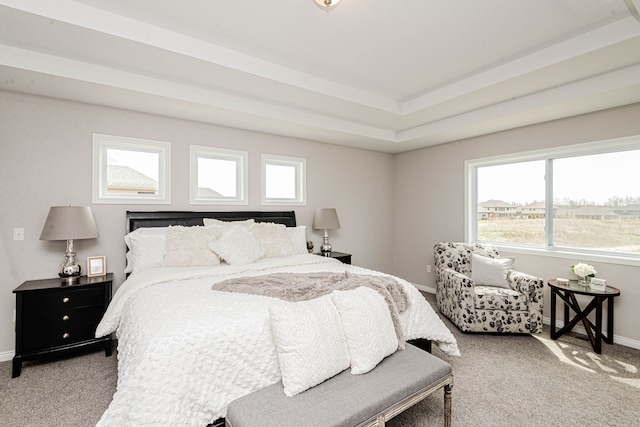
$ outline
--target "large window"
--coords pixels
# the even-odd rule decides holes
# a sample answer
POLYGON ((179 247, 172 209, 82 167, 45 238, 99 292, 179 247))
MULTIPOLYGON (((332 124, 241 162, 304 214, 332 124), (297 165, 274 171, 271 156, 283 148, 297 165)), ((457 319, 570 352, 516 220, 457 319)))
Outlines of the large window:
POLYGON ((190 200, 192 204, 243 205, 248 204, 247 192, 248 180, 248 152, 199 146, 191 146, 191 169, 190 200))
POLYGON ((498 157, 466 161, 466 233, 468 241, 484 242, 505 246, 585 253, 640 259, 640 152, 640 137, 622 139, 498 157))
POLYGON ((93 203, 159 204, 171 204, 169 181, 170 177, 170 143, 165 142, 105 135, 93 134, 93 203))
POLYGON ((297 158, 264 154, 262 156, 262 204, 267 205, 271 204, 278 205, 306 205, 306 187, 305 183, 306 171, 306 160, 301 158, 297 158))

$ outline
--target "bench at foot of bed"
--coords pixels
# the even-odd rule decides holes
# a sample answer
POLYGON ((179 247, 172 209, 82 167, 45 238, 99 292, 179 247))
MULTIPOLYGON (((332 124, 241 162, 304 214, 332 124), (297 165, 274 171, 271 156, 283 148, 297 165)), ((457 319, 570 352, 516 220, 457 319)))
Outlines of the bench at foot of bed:
POLYGON ((444 389, 444 427, 451 426, 451 390, 453 383, 452 369, 449 364, 434 356, 411 345, 407 345, 405 350, 397 352, 383 360, 374 370, 362 375, 353 375, 347 370, 304 392, 292 397, 285 397, 281 381, 232 401, 227 408, 226 427, 279 427, 288 425, 295 426, 342 426, 346 427, 363 426, 384 426, 386 421, 402 412, 438 390, 444 389))

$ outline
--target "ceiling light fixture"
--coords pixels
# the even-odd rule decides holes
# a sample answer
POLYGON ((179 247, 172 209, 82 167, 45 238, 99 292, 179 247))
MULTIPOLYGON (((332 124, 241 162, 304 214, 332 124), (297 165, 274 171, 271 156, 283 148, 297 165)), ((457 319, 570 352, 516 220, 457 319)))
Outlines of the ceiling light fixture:
POLYGON ((341 0, 314 0, 314 3, 319 7, 324 10, 328 11, 333 9, 334 8, 339 4, 341 0))

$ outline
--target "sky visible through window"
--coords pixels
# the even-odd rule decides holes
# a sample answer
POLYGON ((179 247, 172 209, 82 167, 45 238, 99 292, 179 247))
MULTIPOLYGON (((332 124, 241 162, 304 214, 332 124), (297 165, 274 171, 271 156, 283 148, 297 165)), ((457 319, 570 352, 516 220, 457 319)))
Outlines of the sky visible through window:
POLYGON ((113 149, 109 148, 107 151, 108 164, 126 166, 141 173, 157 182, 159 178, 159 155, 156 153, 140 151, 113 149))
MULTIPOLYGON (((623 197, 640 198, 640 150, 618 152, 556 159, 553 166, 554 180, 553 198, 557 201, 569 200, 584 201, 588 204, 604 205, 612 197, 623 197)), ((523 205, 536 201, 540 202, 545 200, 545 160, 538 160, 511 164, 483 167, 478 167, 478 202, 496 200, 523 205)))

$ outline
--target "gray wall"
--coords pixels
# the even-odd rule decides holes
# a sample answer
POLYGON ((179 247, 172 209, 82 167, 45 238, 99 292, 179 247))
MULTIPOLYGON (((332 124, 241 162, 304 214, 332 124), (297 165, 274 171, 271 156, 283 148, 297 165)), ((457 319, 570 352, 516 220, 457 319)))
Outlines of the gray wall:
MULTIPOLYGON (((458 241, 463 239, 463 162, 467 159, 640 134, 640 104, 514 130, 397 155, 390 155, 127 111, 0 91, 0 277, 0 360, 10 356, 14 347, 13 314, 15 300, 11 291, 25 280, 54 277, 65 250, 64 242, 46 242, 37 240, 50 206, 67 204, 92 206, 100 234, 98 239, 77 242, 78 257, 106 255, 108 271, 116 274, 116 287, 123 282, 125 210, 237 210, 233 207, 191 206, 188 198, 190 144, 245 150, 250 153, 249 204, 240 209, 277 210, 281 208, 260 206, 260 153, 267 153, 307 158, 308 202, 307 207, 294 207, 300 224, 308 226, 308 238, 319 245, 322 233, 310 230, 316 207, 337 207, 342 229, 330 233, 335 250, 353 253, 354 264, 396 274, 419 285, 435 288, 433 273, 427 273, 426 265, 433 264, 432 246, 439 241, 458 241), (92 133, 99 133, 170 141, 172 145, 172 205, 91 205, 92 133), (13 227, 25 228, 25 241, 13 241, 13 227)), ((601 276, 622 290, 622 296, 616 300, 616 334, 628 340, 627 344, 640 345, 640 333, 637 329, 637 309, 640 305, 640 290, 633 280, 640 275, 640 268, 591 261, 601 276)), ((513 254, 516 258, 516 268, 547 278, 569 275, 568 266, 580 260, 513 254)), ((547 317, 549 295, 546 289, 545 306, 547 317)))
MULTIPOLYGON (((614 138, 640 134, 640 103, 629 106, 465 140, 401 154, 395 156, 394 215, 394 274, 413 282, 435 289, 434 272, 427 273, 426 266, 433 263, 433 245, 440 241, 464 241, 464 160, 614 138)), ((598 270, 598 277, 607 279, 608 283, 620 289, 622 295, 615 300, 615 335, 621 337, 620 342, 640 348, 640 330, 638 326, 638 310, 640 306, 639 267, 596 261, 588 261, 598 270)), ((516 258, 514 268, 547 279, 558 277, 573 277, 568 267, 582 260, 578 258, 561 258, 503 252, 516 258)), ((545 317, 550 315, 550 292, 545 286, 545 317)))
POLYGON ((317 207, 336 207, 342 227, 329 233, 334 250, 353 253, 353 263, 382 271, 392 271, 392 260, 388 250, 392 243, 392 221, 393 155, 264 134, 121 110, 0 91, 0 283, 0 360, 10 356, 14 348, 13 314, 15 299, 12 290, 26 280, 54 277, 65 252, 65 243, 38 240, 50 206, 70 204, 91 206, 99 229, 99 239, 76 241, 78 259, 85 262, 87 256, 106 255, 108 271, 115 273, 116 287, 123 282, 125 217, 126 210, 280 210, 289 208, 260 205, 261 152, 307 158, 307 206, 290 208, 296 212, 299 225, 307 225, 307 237, 315 242, 317 250, 321 242, 321 232, 311 230, 314 212, 317 207), (171 141, 172 205, 91 205, 91 191, 92 133, 97 133, 171 141), (189 205, 189 144, 244 150, 249 152, 249 205, 240 207, 189 205), (25 241, 13 241, 13 227, 25 228, 25 241))

